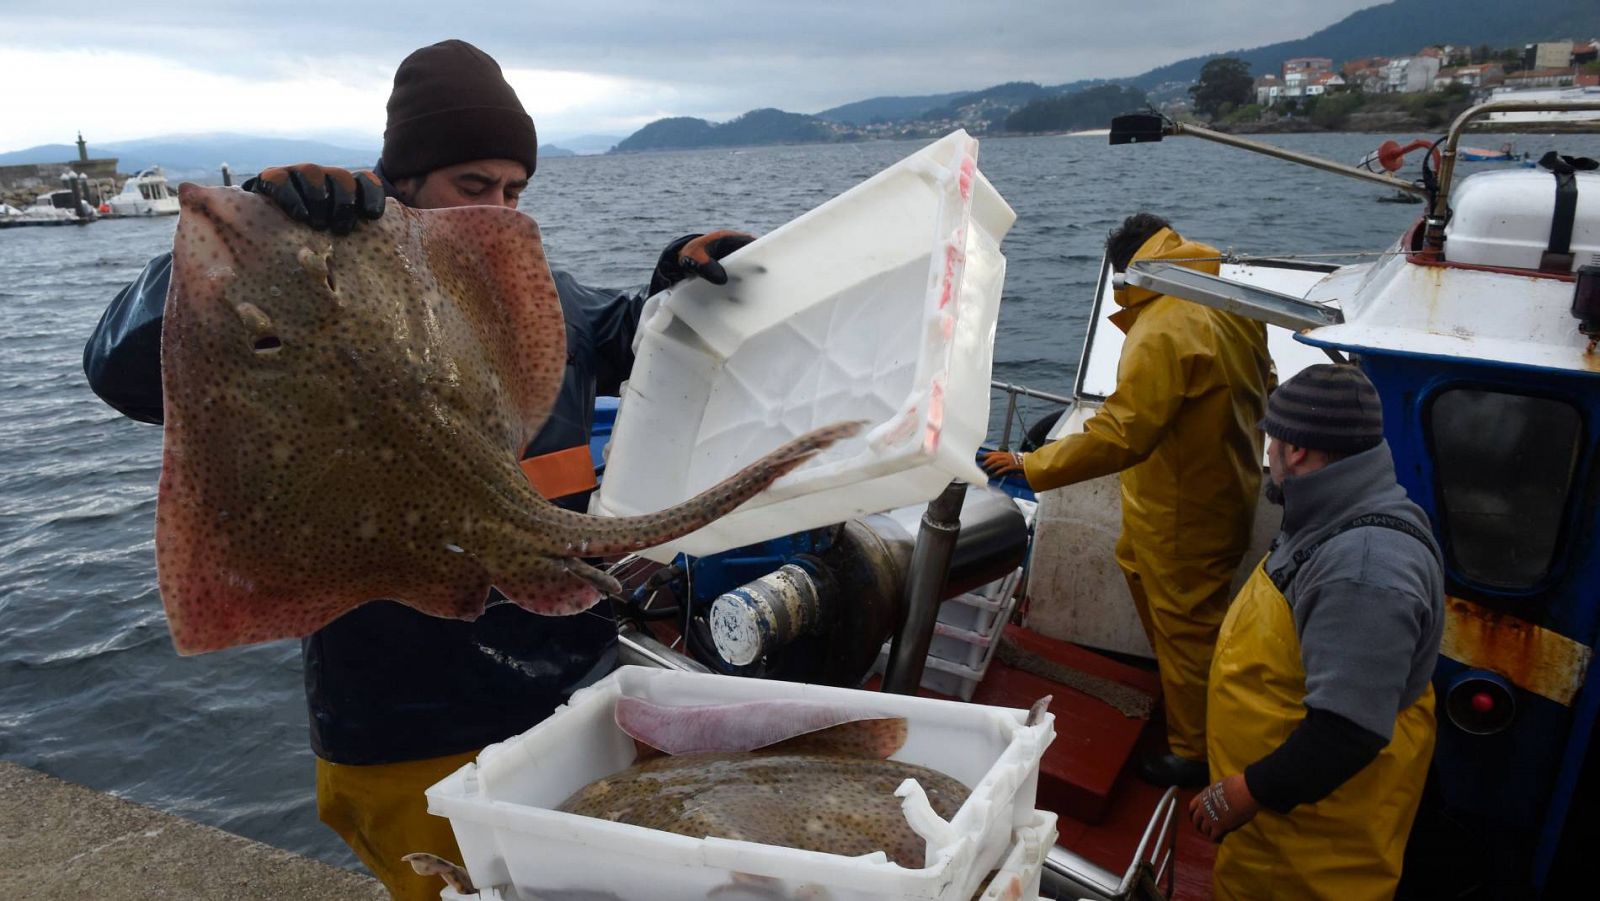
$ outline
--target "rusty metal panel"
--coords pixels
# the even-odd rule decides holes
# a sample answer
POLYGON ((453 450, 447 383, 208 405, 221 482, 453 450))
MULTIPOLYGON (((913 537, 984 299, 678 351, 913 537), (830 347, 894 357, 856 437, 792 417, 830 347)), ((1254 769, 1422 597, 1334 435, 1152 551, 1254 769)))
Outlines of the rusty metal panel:
POLYGON ((1440 653, 1470 667, 1497 672, 1518 687, 1568 707, 1582 685, 1594 650, 1565 636, 1510 615, 1495 612, 1461 599, 1447 596, 1445 608, 1445 627, 1440 653))

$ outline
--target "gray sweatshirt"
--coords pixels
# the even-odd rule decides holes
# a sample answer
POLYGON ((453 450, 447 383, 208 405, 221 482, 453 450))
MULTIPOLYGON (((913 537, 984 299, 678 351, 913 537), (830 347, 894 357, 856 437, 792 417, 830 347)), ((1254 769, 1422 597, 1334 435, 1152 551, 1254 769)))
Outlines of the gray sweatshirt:
POLYGON ((1435 667, 1443 626, 1444 578, 1427 517, 1397 483, 1390 448, 1384 443, 1307 475, 1285 478, 1283 528, 1266 563, 1267 572, 1295 571, 1286 593, 1298 634, 1306 677, 1305 706, 1339 715, 1389 740, 1397 715, 1422 695, 1435 667), (1382 513, 1413 524, 1427 542, 1390 528, 1363 526, 1328 537, 1356 517, 1382 513), (1325 539, 1324 543, 1294 571, 1295 553, 1325 539))

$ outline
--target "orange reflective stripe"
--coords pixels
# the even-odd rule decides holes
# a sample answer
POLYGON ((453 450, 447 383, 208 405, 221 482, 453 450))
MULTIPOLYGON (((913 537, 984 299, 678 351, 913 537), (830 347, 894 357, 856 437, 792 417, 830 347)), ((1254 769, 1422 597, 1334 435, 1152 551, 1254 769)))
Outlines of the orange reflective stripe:
POLYGON ((552 499, 593 489, 598 485, 590 452, 588 445, 581 445, 522 460, 520 466, 536 491, 545 498, 552 499))

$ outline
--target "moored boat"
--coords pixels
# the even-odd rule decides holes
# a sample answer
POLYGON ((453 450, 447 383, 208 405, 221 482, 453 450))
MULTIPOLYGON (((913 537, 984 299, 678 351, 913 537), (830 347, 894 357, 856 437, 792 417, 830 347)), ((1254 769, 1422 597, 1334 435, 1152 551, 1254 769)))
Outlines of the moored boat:
POLYGON ((120 218, 133 217, 146 217, 178 214, 180 209, 178 197, 169 188, 167 180, 160 167, 156 166, 138 172, 125 181, 120 192, 105 200, 105 210, 107 215, 120 218))

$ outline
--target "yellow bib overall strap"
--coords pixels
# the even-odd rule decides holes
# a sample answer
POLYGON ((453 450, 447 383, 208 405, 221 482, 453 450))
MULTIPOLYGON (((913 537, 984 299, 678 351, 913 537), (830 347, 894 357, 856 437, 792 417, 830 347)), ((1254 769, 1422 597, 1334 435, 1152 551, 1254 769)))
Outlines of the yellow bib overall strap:
MULTIPOLYGON (((1252 821, 1225 838, 1217 854, 1213 879, 1217 899, 1387 899, 1393 897, 1402 867, 1405 846, 1420 799, 1435 740, 1434 696, 1431 685, 1420 698, 1397 716, 1392 740, 1374 761, 1320 802, 1298 806, 1285 815, 1263 809, 1252 821)), ((1305 716, 1305 675, 1291 605, 1266 572, 1263 560, 1234 600, 1222 625, 1210 673, 1207 712, 1207 748, 1213 781, 1238 772, 1277 749, 1305 716)))
POLYGON ((551 500, 592 489, 598 484, 589 447, 585 444, 521 460, 521 468, 535 489, 543 497, 551 500))

